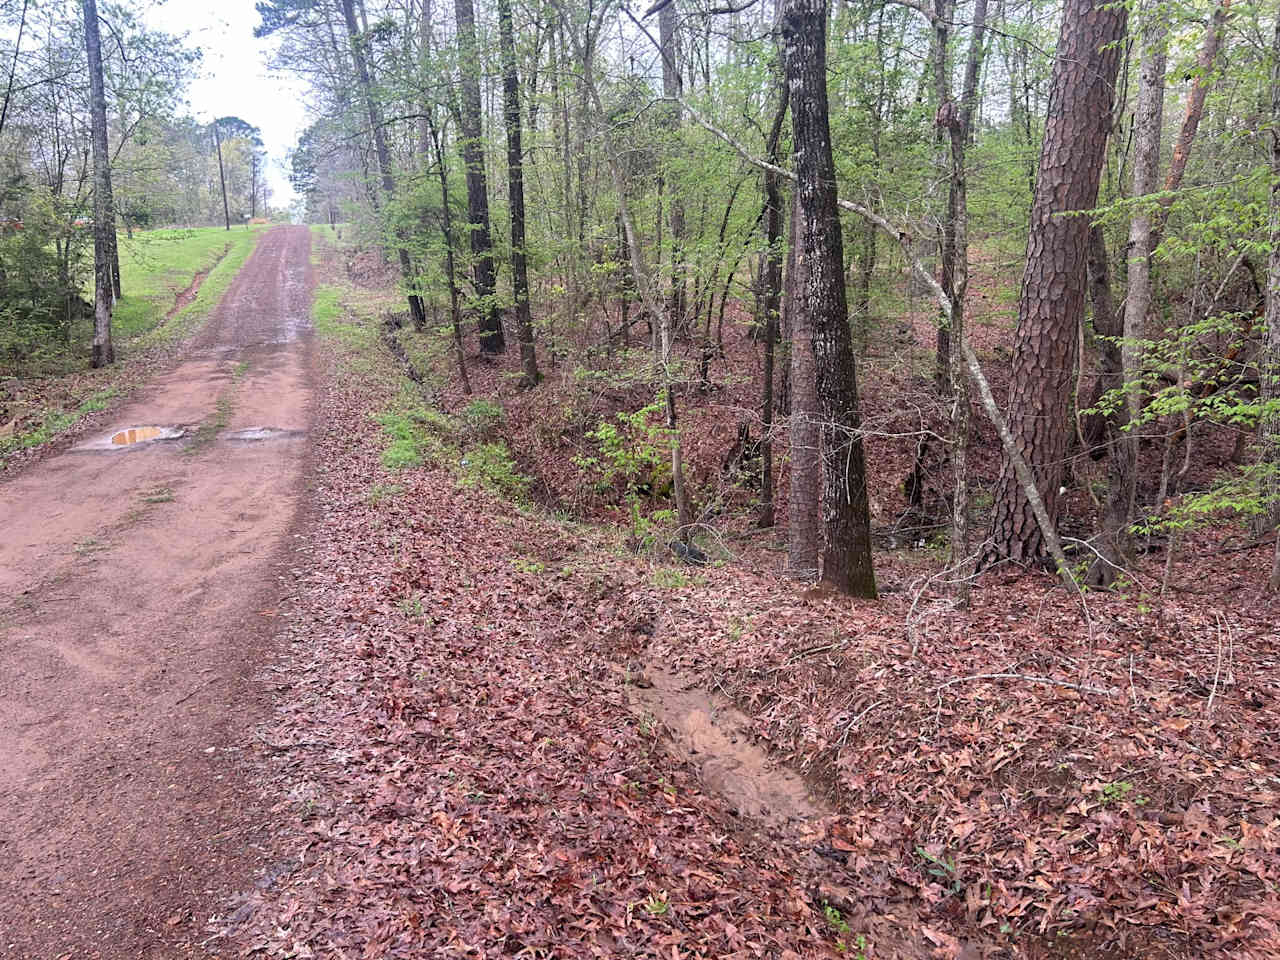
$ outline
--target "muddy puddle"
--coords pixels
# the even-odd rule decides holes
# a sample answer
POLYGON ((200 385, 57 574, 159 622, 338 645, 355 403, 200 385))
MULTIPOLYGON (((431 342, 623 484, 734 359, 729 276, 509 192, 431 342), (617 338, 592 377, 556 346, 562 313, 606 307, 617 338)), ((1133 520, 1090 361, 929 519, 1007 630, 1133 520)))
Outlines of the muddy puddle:
POLYGON ((723 796, 736 812, 778 827, 815 822, 831 812, 811 794, 801 776, 771 760, 749 737, 749 719, 723 698, 714 696, 662 668, 646 664, 641 672, 630 671, 627 678, 632 710, 641 718, 654 720, 669 731, 674 754, 698 768, 704 787, 723 796))
POLYGON ((98 437, 81 444, 75 450, 121 450, 163 441, 179 439, 186 435, 185 428, 178 426, 141 425, 118 428, 103 436, 98 437))
POLYGON ((225 432, 220 435, 220 439, 237 442, 253 442, 298 436, 302 435, 303 431, 268 427, 251 427, 245 429, 229 432, 225 432))

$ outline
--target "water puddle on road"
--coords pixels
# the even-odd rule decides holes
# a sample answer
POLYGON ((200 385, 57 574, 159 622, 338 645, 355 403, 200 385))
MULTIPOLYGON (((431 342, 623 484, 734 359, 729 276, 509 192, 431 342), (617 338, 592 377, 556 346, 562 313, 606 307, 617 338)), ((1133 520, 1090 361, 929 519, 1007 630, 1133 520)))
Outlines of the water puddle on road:
POLYGON ((291 437, 301 435, 303 431, 270 427, 262 427, 258 426, 220 434, 220 439, 241 442, 252 442, 291 437))
POLYGON ((79 445, 76 449, 89 451, 94 450, 125 450, 162 441, 180 439, 186 435, 186 431, 183 427, 152 425, 140 425, 120 428, 79 445))
POLYGON ((679 677, 652 665, 646 665, 640 675, 632 672, 627 675, 633 710, 644 719, 655 719, 670 731, 675 754, 699 768, 704 786, 724 797, 738 812, 777 826, 815 821, 831 812, 812 796, 801 776, 770 760, 764 751, 750 741, 748 718, 729 704, 697 688, 686 685, 679 677))
POLYGON ((169 428, 154 426, 146 426, 142 427, 132 427, 116 432, 111 438, 111 443, 116 446, 125 445, 159 439, 167 439, 180 436, 182 431, 175 431, 169 428))

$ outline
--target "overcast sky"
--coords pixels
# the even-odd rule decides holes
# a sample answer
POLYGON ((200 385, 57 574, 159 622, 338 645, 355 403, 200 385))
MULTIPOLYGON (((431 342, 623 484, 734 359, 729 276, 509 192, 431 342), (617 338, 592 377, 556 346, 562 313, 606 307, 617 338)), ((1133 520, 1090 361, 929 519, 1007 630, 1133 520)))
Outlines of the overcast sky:
POLYGON ((158 4, 146 14, 147 22, 156 28, 175 35, 187 34, 189 45, 200 47, 204 54, 199 76, 192 79, 188 93, 191 111, 198 120, 207 122, 218 116, 236 115, 260 129, 269 156, 268 177, 274 192, 273 205, 287 205, 293 195, 285 170, 286 154, 307 122, 301 84, 290 76, 269 72, 267 66, 275 41, 254 39, 253 28, 260 22, 252 0, 168 0, 158 4))

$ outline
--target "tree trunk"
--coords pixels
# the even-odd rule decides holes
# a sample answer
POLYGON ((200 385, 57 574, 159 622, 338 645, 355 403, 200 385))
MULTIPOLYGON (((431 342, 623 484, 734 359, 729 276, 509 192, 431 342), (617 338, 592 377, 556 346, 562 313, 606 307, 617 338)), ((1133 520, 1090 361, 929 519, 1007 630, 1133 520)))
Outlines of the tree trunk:
POLYGON ((434 124, 431 112, 427 110, 424 114, 424 134, 429 138, 434 154, 441 189, 442 211, 441 227, 445 243, 446 278, 450 297, 450 311, 456 362, 465 395, 470 395, 472 390, 466 366, 461 329, 460 299, 457 284, 454 251, 454 240, 448 183, 448 175, 440 140, 439 132, 434 124))
MULTIPOLYGON (((783 223, 781 177, 773 172, 765 172, 764 177, 765 205, 763 223, 767 248, 762 262, 760 284, 762 292, 761 303, 764 319, 764 364, 761 408, 762 428, 761 455, 761 508, 758 520, 759 527, 768 527, 774 525, 773 468, 773 384, 781 298, 783 223)), ((767 158, 774 164, 779 163, 779 145, 788 107, 788 89, 785 82, 778 82, 779 100, 767 146, 767 158)))
POLYGON ((90 78, 92 144, 94 179, 95 326, 92 344, 91 365, 96 368, 111 364, 114 360, 111 324, 114 293, 111 250, 114 245, 111 241, 114 230, 114 209, 109 160, 105 95, 96 0, 83 0, 87 55, 90 78))
MULTIPOLYGON (((1111 419, 1108 493, 1102 519, 1102 539, 1100 551, 1088 574, 1089 583, 1109 585, 1130 551, 1128 528, 1133 513, 1136 492, 1139 434, 1130 426, 1142 410, 1143 400, 1139 382, 1141 361, 1139 341, 1143 336, 1153 297, 1151 260, 1155 216, 1151 210, 1138 207, 1131 221, 1128 236, 1127 294, 1124 309, 1121 347, 1121 381, 1127 392, 1125 407, 1111 419)), ((1133 198, 1142 198, 1157 189, 1167 53, 1166 32, 1153 3, 1148 5, 1147 12, 1150 19, 1142 34, 1139 85, 1133 127, 1133 198)))
MULTIPOLYGON (((1187 99, 1183 123, 1173 149, 1170 164, 1164 187, 1164 191, 1174 191, 1180 185, 1203 112, 1211 77, 1212 68, 1223 38, 1226 19, 1229 14, 1232 0, 1221 0, 1212 17, 1197 60, 1197 71, 1191 92, 1187 99)), ((1160 202, 1167 208, 1172 202, 1172 197, 1163 197, 1160 202)))
MULTIPOLYGON (((948 158, 942 139, 948 123, 943 121, 944 112, 954 113, 956 108, 951 102, 949 51, 949 32, 955 3, 950 0, 934 0, 932 24, 933 32, 931 51, 935 99, 937 110, 935 139, 938 155, 937 167, 945 169, 949 166, 954 177, 954 157, 948 158)), ((949 298, 954 302, 954 294, 956 195, 952 182, 941 216, 942 225, 939 238, 939 270, 941 283, 949 298)), ((935 368, 935 381, 940 397, 951 396, 952 387, 951 380, 952 330, 946 318, 940 318, 936 335, 935 368)))
POLYGON ((817 396, 821 411, 822 514, 823 522, 822 579, 845 593, 868 598, 877 596, 872 560, 863 442, 860 427, 855 359, 849 325, 843 270, 842 237, 828 119, 825 3, 820 0, 787 0, 783 12, 784 65, 790 91, 797 190, 802 227, 799 257, 804 261, 804 282, 800 292, 803 312, 812 326, 817 396))
POLYGON ((492 355, 505 352, 505 335, 495 297, 496 280, 491 237, 490 218, 481 123, 480 66, 472 0, 455 0, 461 80, 461 101, 460 120, 463 158, 466 170, 469 230, 475 291, 478 302, 481 352, 492 355))
MULTIPOLYGON (((1129 421, 1127 406, 1121 405, 1113 414, 1101 418, 1110 454, 1109 467, 1110 480, 1101 518, 1101 539, 1096 557, 1086 574, 1086 582, 1092 586, 1109 586, 1113 581, 1117 569, 1127 561, 1129 550, 1128 525, 1132 510, 1131 492, 1133 485, 1125 471, 1137 466, 1117 452, 1127 437, 1123 428, 1129 421)), ((1116 308, 1111 288, 1109 263, 1102 228, 1095 224, 1090 228, 1087 269, 1095 332, 1101 337, 1101 359, 1095 395, 1099 398, 1108 391, 1118 389, 1124 383, 1123 364, 1119 339, 1123 331, 1121 318, 1116 308)))
MULTIPOLYGON (((364 50, 364 40, 356 19, 353 0, 341 0, 358 81, 365 104, 379 170, 383 197, 387 202, 394 198, 395 191, 394 175, 382 117, 372 87, 372 80, 364 50)), ((410 311, 415 327, 420 330, 425 327, 426 314, 421 297, 409 291, 407 298, 410 311)), ((398 245, 397 252, 402 276, 406 286, 412 289, 414 271, 408 252, 402 245, 398 245)))
MULTIPOLYGON (((1079 324, 1083 318, 1088 218, 1063 214, 1090 209, 1095 205, 1109 128, 1113 93, 1128 10, 1094 0, 1066 0, 1051 82, 1050 101, 1035 190, 1012 365, 1008 425, 1017 451, 1028 463, 1049 523, 1056 524, 1062 471, 1070 433, 1068 420, 1079 324)), ((993 512, 991 544, 982 561, 1040 562, 1046 555, 1045 537, 1009 452, 1004 453, 993 512)))
MULTIPOLYGON (((1153 3, 1147 8, 1154 18, 1143 33, 1138 98, 1134 120, 1133 197, 1140 200, 1156 190, 1160 160, 1160 135, 1163 123, 1163 103, 1167 55, 1165 28, 1159 23, 1153 3)), ((1153 296, 1151 269, 1153 217, 1152 211, 1138 207, 1131 221, 1128 239, 1128 283, 1124 314, 1124 341, 1122 345, 1122 359, 1126 383, 1130 385, 1128 404, 1130 417, 1136 416, 1141 410, 1141 392, 1136 385, 1140 361, 1138 339, 1144 336, 1146 318, 1151 308, 1153 296)))
MULTIPOLYGON (((1262 489, 1263 503, 1262 525, 1276 528, 1280 515, 1280 15, 1278 13, 1273 36, 1271 82, 1271 187, 1269 207, 1269 231, 1271 239, 1264 319, 1263 346, 1258 361, 1262 410, 1259 425, 1260 455, 1264 472, 1262 489)), ((1276 550, 1268 586, 1272 593, 1280 592, 1280 532, 1278 532, 1276 550)))
MULTIPOLYGON (((122 296, 121 271, 119 257, 119 249, 117 228, 115 214, 114 198, 112 204, 112 216, 107 236, 107 240, 109 247, 109 252, 114 301, 118 302, 122 296)), ((128 234, 131 236, 131 229, 128 234)))
POLYGON ((871 329, 871 287, 876 264, 877 252, 877 234, 875 225, 863 223, 858 251, 858 273, 855 291, 855 315, 858 319, 859 343, 861 351, 865 355, 869 348, 871 329))
MULTIPOLYGON (((677 334, 682 338, 688 335, 688 322, 686 299, 687 289, 684 255, 685 213, 678 185, 667 184, 670 188, 671 285, 667 300, 667 307, 677 334)), ((673 155, 678 148, 678 141, 681 118, 680 108, 674 101, 683 94, 676 44, 677 13, 675 0, 671 0, 659 11, 659 40, 663 66, 663 96, 669 100, 668 134, 671 138, 670 151, 673 155)))
POLYGON ((812 325, 802 299, 804 261, 799 254, 802 228, 798 194, 793 191, 791 203, 791 240, 785 277, 785 307, 789 331, 790 370, 789 385, 789 427, 790 477, 788 507, 788 572, 792 577, 807 578, 817 574, 821 532, 819 517, 820 484, 818 414, 812 325))
POLYGON ((965 298, 969 279, 966 151, 970 141, 985 39, 987 0, 975 0, 970 41, 959 109, 949 103, 940 107, 937 120, 949 133, 951 169, 948 203, 948 221, 944 226, 943 262, 942 267, 943 287, 952 307, 942 324, 950 333, 947 344, 948 379, 944 386, 953 394, 952 421, 954 497, 950 563, 957 573, 958 594, 961 604, 968 605, 970 581, 968 574, 968 488, 967 459, 970 425, 970 400, 960 345, 965 333, 965 298))
POLYGON ((527 269, 523 175, 523 154, 521 140, 520 92, 514 44, 511 0, 498 0, 503 69, 504 110, 507 137, 507 151, 511 236, 513 287, 516 325, 522 368, 522 387, 532 387, 538 383, 540 376, 537 365, 532 323, 527 269))

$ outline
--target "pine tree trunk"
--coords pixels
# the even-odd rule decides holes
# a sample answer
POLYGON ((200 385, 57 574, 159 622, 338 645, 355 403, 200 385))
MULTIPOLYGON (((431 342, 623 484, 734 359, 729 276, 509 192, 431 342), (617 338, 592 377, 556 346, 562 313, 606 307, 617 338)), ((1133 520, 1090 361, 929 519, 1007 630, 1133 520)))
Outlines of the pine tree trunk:
POLYGON ((822 516, 823 522, 822 579, 846 594, 875 598, 864 453, 859 414, 855 358, 850 331, 843 271, 842 235, 829 128, 826 65, 826 10, 823 0, 787 0, 783 12, 784 64, 792 101, 793 143, 801 225, 800 257, 804 264, 804 283, 800 290, 802 311, 812 325, 816 389, 821 414, 822 516))
POLYGON ((114 226, 114 207, 110 173, 104 81, 101 56, 100 35, 96 0, 83 0, 87 56, 90 78, 92 143, 94 187, 95 326, 92 344, 91 365, 96 368, 111 364, 115 361, 111 325, 114 296, 112 257, 114 226))
POLYGON ((481 124, 480 66, 472 0, 455 0, 461 79, 461 96, 460 123, 462 135, 462 151, 466 172, 469 229, 473 266, 475 293, 480 302, 479 311, 480 346, 484 353, 492 355, 505 352, 505 335, 495 297, 496 279, 491 237, 490 218, 481 124))
POLYGON ((532 387, 539 382, 540 376, 537 365, 530 305, 526 250, 525 212, 523 179, 523 154, 521 140, 520 94, 514 45, 511 0, 498 0, 498 4, 503 66, 504 111, 507 135, 507 150, 513 281, 516 325, 520 351, 522 372, 521 386, 532 387))
MULTIPOLYGON (((1011 376, 1008 423, 1016 449, 1027 462, 1050 523, 1056 523, 1063 466, 1070 435, 1069 412, 1079 324, 1083 317, 1089 220, 1084 216, 1063 214, 1094 208, 1110 124, 1112 99, 1127 17, 1127 8, 1094 0, 1066 0, 1052 77, 1049 106, 1034 195, 1011 376)), ((1009 455, 1004 455, 995 498, 990 546, 983 559, 984 565, 1008 558, 1016 562, 1041 562, 1046 556, 1045 539, 1009 455)))

